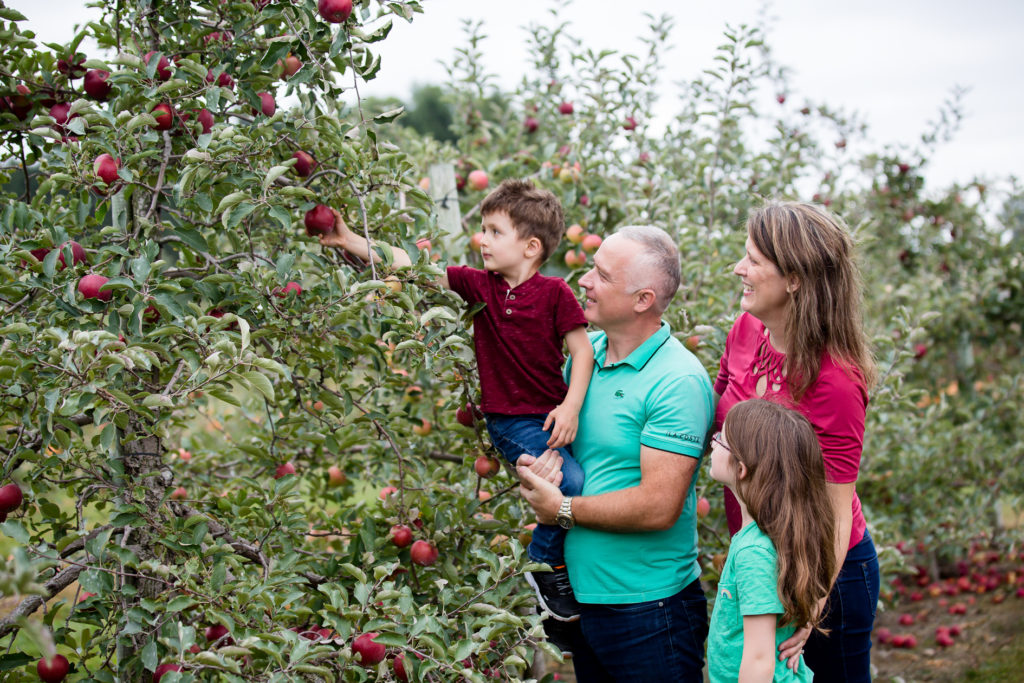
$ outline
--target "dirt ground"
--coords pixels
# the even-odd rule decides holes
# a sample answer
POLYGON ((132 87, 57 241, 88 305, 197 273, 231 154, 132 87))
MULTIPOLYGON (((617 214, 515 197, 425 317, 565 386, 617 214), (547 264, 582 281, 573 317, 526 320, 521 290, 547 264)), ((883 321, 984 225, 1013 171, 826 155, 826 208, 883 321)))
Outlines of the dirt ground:
MULTIPOLYGON (((1020 569, 1002 567, 999 588, 978 593, 976 588, 967 593, 930 595, 926 589, 919 591, 909 590, 894 604, 889 605, 877 614, 871 662, 875 669, 874 680, 880 683, 949 683, 967 681, 991 683, 1024 683, 1024 597, 1017 597, 1018 582, 1024 574, 1020 569), (914 648, 894 647, 892 642, 880 643, 878 636, 885 629, 897 636, 913 635, 917 642, 914 648), (937 644, 936 629, 959 627, 959 635, 952 636, 953 643, 944 648, 937 644), (961 604, 967 609, 964 614, 950 615, 950 607, 961 604), (906 615, 913 617, 913 624, 905 625, 899 622, 906 615), (916 601, 909 597, 915 592, 920 592, 916 601)), ((549 660, 549 671, 557 673, 560 681, 575 682, 571 664, 549 660)))

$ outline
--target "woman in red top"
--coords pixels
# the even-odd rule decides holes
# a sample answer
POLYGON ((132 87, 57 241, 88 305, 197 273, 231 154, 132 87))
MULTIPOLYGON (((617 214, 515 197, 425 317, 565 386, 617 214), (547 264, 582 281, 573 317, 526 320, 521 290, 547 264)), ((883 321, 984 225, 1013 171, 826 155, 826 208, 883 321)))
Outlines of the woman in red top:
MULTIPOLYGON (((716 421, 719 426, 732 405, 748 398, 765 398, 789 405, 805 415, 813 425, 821 444, 837 533, 835 549, 839 574, 826 604, 822 627, 829 630, 828 637, 816 632, 806 641, 810 629, 802 629, 780 646, 781 656, 789 657, 805 647, 805 661, 818 681, 870 681, 871 634, 879 590, 878 561, 855 490, 862 448, 868 391, 875 379, 875 367, 862 326, 860 278, 853 257, 853 242, 839 219, 819 207, 800 203, 773 203, 753 212, 747 222, 746 254, 733 271, 742 281, 741 313, 728 336, 715 388, 717 394, 716 421)), ((738 531, 740 514, 734 495, 726 488, 726 511, 731 533, 738 531)))

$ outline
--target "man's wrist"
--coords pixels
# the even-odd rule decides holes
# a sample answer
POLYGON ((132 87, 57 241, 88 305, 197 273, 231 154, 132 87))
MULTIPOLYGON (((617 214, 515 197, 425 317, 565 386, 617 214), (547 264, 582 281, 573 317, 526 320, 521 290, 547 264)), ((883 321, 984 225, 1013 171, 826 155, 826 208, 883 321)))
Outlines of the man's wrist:
POLYGON ((556 514, 555 520, 559 527, 567 530, 573 528, 576 523, 575 517, 572 510, 572 505, 573 497, 569 496, 564 496, 556 514))

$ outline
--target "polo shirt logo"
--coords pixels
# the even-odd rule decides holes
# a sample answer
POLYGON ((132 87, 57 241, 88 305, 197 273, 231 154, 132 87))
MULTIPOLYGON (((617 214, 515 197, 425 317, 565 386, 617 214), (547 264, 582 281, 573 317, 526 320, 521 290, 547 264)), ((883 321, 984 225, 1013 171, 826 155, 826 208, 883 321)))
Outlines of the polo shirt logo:
POLYGON ((617 399, 623 399, 625 396, 624 392, 620 389, 614 393, 614 397, 617 399))
POLYGON ((670 438, 673 438, 693 443, 699 445, 703 445, 703 440, 701 437, 689 434, 674 432, 670 432, 665 435, 670 438))

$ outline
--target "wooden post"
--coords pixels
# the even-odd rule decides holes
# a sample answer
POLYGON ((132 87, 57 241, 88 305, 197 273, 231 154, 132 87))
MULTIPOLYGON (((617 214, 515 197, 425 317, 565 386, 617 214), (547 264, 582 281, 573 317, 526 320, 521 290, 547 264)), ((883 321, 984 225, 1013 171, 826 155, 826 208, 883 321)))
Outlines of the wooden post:
POLYGON ((446 249, 451 250, 456 239, 464 235, 462 227, 458 196, 453 163, 438 163, 430 166, 429 171, 430 188, 429 192, 436 205, 438 217, 438 226, 444 234, 443 241, 446 249))

